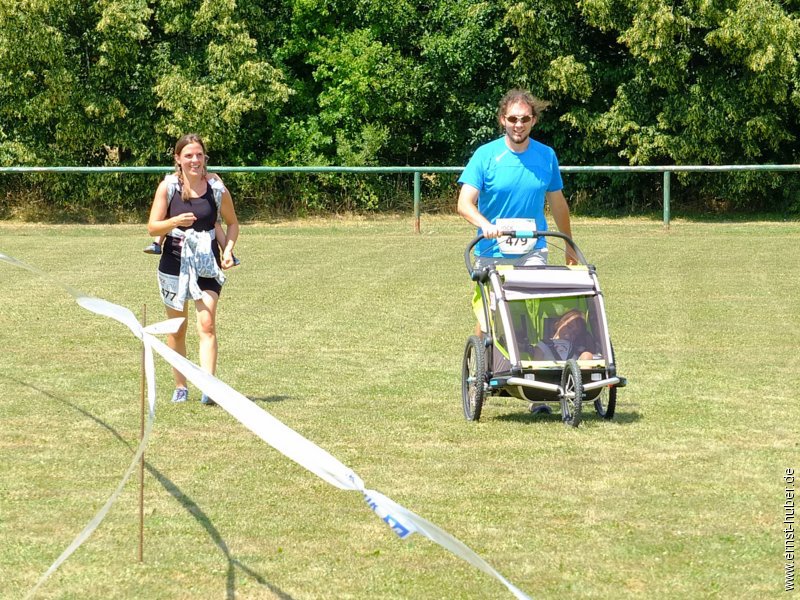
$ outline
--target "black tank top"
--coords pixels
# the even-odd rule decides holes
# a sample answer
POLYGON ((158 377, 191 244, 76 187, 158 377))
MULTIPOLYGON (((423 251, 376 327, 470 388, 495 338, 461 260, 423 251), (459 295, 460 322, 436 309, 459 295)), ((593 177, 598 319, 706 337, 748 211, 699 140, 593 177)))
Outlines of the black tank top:
MULTIPOLYGON (((207 184, 207 189, 203 195, 197 198, 191 198, 184 201, 181 195, 180 189, 177 189, 169 200, 168 217, 169 218, 188 212, 193 213, 197 218, 191 228, 198 231, 208 231, 213 230, 217 217, 217 211, 211 186, 207 184)), ((189 229, 186 227, 180 227, 179 229, 184 230, 189 229)))
MULTIPOLYGON (((200 197, 183 200, 180 189, 177 189, 169 200, 168 213, 167 217, 170 218, 188 212, 194 213, 197 218, 191 227, 178 227, 182 230, 193 229, 197 231, 213 231, 217 218, 217 209, 211 186, 207 185, 207 191, 200 197)), ((181 240, 173 237, 168 234, 164 241, 162 259, 160 268, 164 273, 175 274, 179 273, 181 250, 181 240)), ((220 262, 219 249, 218 244, 212 242, 212 250, 219 265, 220 262)))

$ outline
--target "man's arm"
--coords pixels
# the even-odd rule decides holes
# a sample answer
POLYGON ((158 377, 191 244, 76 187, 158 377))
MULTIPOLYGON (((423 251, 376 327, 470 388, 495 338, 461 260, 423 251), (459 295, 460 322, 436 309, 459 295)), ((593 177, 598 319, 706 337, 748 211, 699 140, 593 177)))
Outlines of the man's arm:
MULTIPOLYGON (((546 199, 550 207, 550 210, 558 230, 571 238, 572 237, 570 216, 568 204, 561 190, 546 193, 546 199)), ((567 264, 577 264, 577 260, 571 247, 567 245, 567 254, 566 258, 567 264)))
POLYGON ((497 238, 499 233, 496 227, 489 222, 480 212, 477 207, 479 192, 480 191, 468 184, 462 184, 458 199, 457 209, 459 214, 469 222, 482 230, 483 234, 486 238, 497 238))

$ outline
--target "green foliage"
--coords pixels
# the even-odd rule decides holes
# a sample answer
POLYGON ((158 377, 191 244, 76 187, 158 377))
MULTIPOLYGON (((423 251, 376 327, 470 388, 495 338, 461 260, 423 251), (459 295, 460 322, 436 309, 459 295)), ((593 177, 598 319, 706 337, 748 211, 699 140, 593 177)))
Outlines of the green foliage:
MULTIPOLYGON (((375 0, 291 0, 278 4, 250 0, 90 0, 70 4, 48 0, 6 0, 0 9, 0 165, 169 165, 174 138, 193 130, 206 138, 214 165, 462 165, 478 145, 499 135, 495 115, 497 100, 511 86, 524 86, 553 104, 534 129, 535 137, 556 148, 563 165, 600 165, 793 163, 798 161, 800 5, 766 0, 667 2, 663 0, 501 0, 404 0, 391 4, 375 0)), ((232 178, 234 191, 250 198, 278 195, 273 204, 325 210, 343 206, 371 210, 384 206, 393 186, 381 178, 318 177, 288 178, 260 189, 247 178, 232 178)), ((683 198, 699 198, 708 205, 779 211, 796 209, 797 186, 780 178, 752 174, 723 177, 676 177, 674 193, 678 210, 683 198)), ((65 177, 0 181, 3 196, 32 193, 45 201, 147 210, 152 181, 121 178, 81 190, 65 177)), ((632 210, 660 202, 659 182, 647 177, 576 177, 569 180, 567 192, 587 210, 632 210)))
POLYGON ((471 0, 436 2, 426 19, 425 34, 422 40, 422 56, 433 81, 438 83, 431 86, 431 107, 422 140, 426 152, 434 158, 419 164, 435 164, 435 159, 441 157, 448 164, 463 164, 478 145, 498 135, 496 108, 499 99, 511 84, 509 67, 513 57, 505 39, 513 33, 503 20, 504 10, 496 3, 471 0))
POLYGON ((257 41, 250 35, 249 27, 258 26, 239 14, 235 0, 219 2, 203 2, 195 10, 181 2, 163 2, 159 17, 166 35, 157 50, 157 73, 153 88, 162 111, 157 127, 174 139, 189 131, 200 132, 215 152, 214 160, 248 161, 247 150, 252 142, 265 132, 264 125, 273 122, 277 107, 288 99, 289 91, 280 72, 259 54, 257 41))
MULTIPOLYGON (((572 22, 576 35, 542 38, 553 24, 541 17, 541 3, 517 4, 509 14, 521 36, 514 46, 519 64, 546 83, 555 101, 559 123, 578 134, 561 147, 562 162, 626 164, 739 164, 796 162, 798 65, 796 48, 800 31, 796 17, 780 4, 768 0, 710 3, 668 3, 658 0, 621 3, 608 0, 583 0, 561 20, 572 22), (611 45, 602 43, 601 36, 606 36, 611 45)), ((713 201, 721 199, 738 208, 790 207, 797 192, 796 186, 776 186, 773 179, 750 174, 727 178, 724 186, 715 178, 692 178, 693 184, 679 192, 713 201)), ((640 184, 625 191, 611 187, 606 203, 619 204, 621 191, 629 203, 644 187, 640 184)), ((557 2, 545 2, 552 12, 569 7, 557 2)))

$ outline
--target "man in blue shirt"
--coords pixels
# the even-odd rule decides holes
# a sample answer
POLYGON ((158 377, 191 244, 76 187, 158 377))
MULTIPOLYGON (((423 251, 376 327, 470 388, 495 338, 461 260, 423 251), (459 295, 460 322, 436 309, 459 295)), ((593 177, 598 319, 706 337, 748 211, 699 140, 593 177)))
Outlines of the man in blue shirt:
MULTIPOLYGON (((499 103, 498 120, 504 131, 504 136, 479 147, 473 155, 459 179, 461 188, 458 200, 458 212, 489 239, 499 237, 500 232, 510 229, 547 230, 544 206, 547 201, 556 226, 562 233, 571 236, 569 209, 562 191, 563 186, 556 155, 553 149, 530 138, 530 133, 540 113, 547 105, 524 90, 515 89, 508 92, 499 103)), ((501 258, 505 256, 496 243, 484 240, 476 247, 476 255, 501 258)), ((533 261, 546 262, 545 241, 541 238, 534 247, 539 250, 528 257, 533 261)), ((567 261, 576 262, 570 255, 567 261)))
MULTIPOLYGON (((562 191, 563 185, 556 155, 553 149, 530 138, 530 133, 540 113, 549 105, 537 99, 525 90, 513 89, 500 100, 497 116, 504 136, 481 146, 476 150, 459 179, 461 187, 458 199, 458 212, 489 239, 480 241, 475 250, 478 265, 485 259, 520 258, 518 254, 504 254, 502 246, 491 240, 500 237, 501 232, 515 229, 544 231, 548 229, 544 209, 546 201, 559 231, 571 237, 569 208, 562 191)), ((539 239, 524 264, 547 264, 547 249, 544 239, 539 239)), ((480 293, 477 289, 472 303, 477 319, 476 336, 488 330, 483 318, 480 293)), ((568 248, 566 259, 571 264, 577 262, 568 248)))

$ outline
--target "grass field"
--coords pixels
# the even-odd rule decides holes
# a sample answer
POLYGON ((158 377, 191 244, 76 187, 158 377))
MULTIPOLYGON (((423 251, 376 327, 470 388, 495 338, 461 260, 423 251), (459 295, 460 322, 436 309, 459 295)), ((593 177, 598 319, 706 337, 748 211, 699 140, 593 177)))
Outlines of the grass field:
MULTIPOLYGON (((588 414, 578 430, 562 426, 558 416, 532 416, 518 399, 489 399, 479 424, 464 421, 460 405, 460 366, 464 343, 473 328, 463 250, 473 231, 456 217, 423 217, 421 235, 414 235, 410 218, 318 220, 244 225, 237 253, 244 264, 231 274, 219 307, 220 378, 355 470, 368 484, 462 540, 520 588, 534 598, 784 598, 784 470, 800 468, 799 280, 797 273, 800 222, 721 223, 674 221, 667 232, 657 220, 574 220, 576 239, 599 273, 620 371, 628 380, 612 423, 588 414)), ((202 407, 194 390, 190 403, 172 406, 170 369, 158 358, 159 399, 154 434, 147 452, 145 562, 137 563, 137 488, 133 480, 100 528, 42 588, 37 598, 272 598, 281 599, 512 598, 501 584, 421 536, 401 542, 356 495, 334 489, 261 442, 218 407, 202 407)), ((3 421, 0 442, 0 598, 22 598, 110 495, 130 460, 139 435, 139 347, 127 328, 81 309, 62 289, 2 263, 0 385, 3 421)), ((65 283, 140 313, 146 303, 149 323, 164 318, 155 283, 156 259, 140 252, 148 240, 143 226, 43 226, 0 223, 0 251, 52 273, 65 283)), ((190 358, 196 360, 196 335, 189 333, 190 358)))

